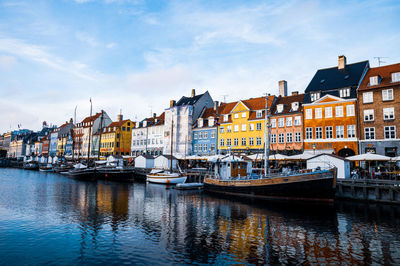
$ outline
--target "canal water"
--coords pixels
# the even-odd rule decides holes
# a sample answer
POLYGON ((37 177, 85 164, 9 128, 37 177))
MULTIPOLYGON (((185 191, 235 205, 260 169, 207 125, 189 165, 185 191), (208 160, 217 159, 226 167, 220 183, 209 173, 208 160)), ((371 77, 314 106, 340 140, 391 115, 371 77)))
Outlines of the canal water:
POLYGON ((9 265, 44 264, 61 264, 65 265, 88 264, 230 264, 342 264, 350 265, 371 264, 400 265, 400 212, 398 206, 357 204, 340 202, 331 207, 280 205, 273 203, 245 202, 212 196, 198 191, 180 191, 160 185, 140 183, 86 182, 73 180, 59 174, 3 168, 0 173, 0 264, 9 265))

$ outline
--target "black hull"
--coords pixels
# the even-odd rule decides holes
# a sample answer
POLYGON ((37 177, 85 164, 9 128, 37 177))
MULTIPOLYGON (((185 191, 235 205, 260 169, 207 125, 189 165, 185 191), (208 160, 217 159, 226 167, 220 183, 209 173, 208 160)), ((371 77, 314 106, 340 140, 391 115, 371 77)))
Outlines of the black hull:
POLYGON ((92 181, 96 179, 96 171, 92 169, 88 169, 86 170, 73 170, 68 172, 67 175, 69 177, 77 180, 88 181, 92 181))
POLYGON ((97 170, 96 173, 96 178, 104 180, 113 181, 128 182, 133 180, 134 178, 135 171, 131 169, 124 169, 120 170, 116 169, 112 169, 108 170, 97 170))
POLYGON ((302 201, 327 202, 333 202, 335 193, 335 182, 334 178, 326 178, 322 179, 312 180, 307 181, 277 184, 271 184, 260 186, 243 186, 239 187, 233 186, 224 186, 205 183, 204 186, 204 191, 226 195, 249 198, 267 200, 272 200, 285 201, 289 200, 302 201))

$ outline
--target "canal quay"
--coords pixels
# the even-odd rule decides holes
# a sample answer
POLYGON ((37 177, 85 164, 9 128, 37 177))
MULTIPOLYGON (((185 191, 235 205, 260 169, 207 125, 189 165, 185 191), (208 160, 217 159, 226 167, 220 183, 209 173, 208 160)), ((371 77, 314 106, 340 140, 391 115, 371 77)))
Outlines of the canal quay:
POLYGON ((51 264, 67 265, 86 264, 101 264, 105 265, 120 264, 158 265, 173 264, 246 264, 251 265, 270 264, 274 265, 291 264, 332 264, 359 265, 369 264, 400 265, 400 205, 394 205, 341 201, 336 201, 334 205, 280 205, 268 202, 240 201, 208 195, 200 190, 184 191, 174 189, 161 185, 139 182, 120 183, 103 181, 78 181, 58 174, 7 168, 1 168, 0 173, 0 249, 1 265, 51 264))

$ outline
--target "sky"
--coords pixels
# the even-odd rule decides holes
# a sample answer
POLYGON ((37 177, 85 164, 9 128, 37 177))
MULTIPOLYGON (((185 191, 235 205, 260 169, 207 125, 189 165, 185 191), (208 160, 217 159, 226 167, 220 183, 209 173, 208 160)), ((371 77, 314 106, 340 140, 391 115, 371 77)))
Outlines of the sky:
POLYGON ((93 113, 105 110, 114 121, 121 111, 125 118, 137 121, 168 108, 170 100, 178 100, 183 96, 190 96, 192 88, 199 94, 208 90, 214 100, 227 102, 261 96, 266 93, 278 94, 278 80, 287 80, 289 93, 296 91, 303 92, 318 69, 336 66, 339 55, 346 55, 348 64, 369 59, 371 67, 379 66, 376 57, 382 57, 383 65, 400 63, 400 1, 284 1, 250 1, 222 0, 218 1, 162 0, 149 1, 135 0, 72 0, 36 1, 0 0, 0 133, 21 127, 36 130, 40 129, 43 121, 58 126, 73 117, 75 108, 78 123, 90 113, 90 97, 93 104, 93 113))

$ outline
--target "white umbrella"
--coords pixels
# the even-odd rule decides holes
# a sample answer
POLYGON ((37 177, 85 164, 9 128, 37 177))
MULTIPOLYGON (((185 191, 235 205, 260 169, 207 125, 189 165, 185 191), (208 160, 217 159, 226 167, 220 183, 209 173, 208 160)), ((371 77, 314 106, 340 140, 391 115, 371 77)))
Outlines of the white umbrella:
POLYGON ((351 161, 389 161, 393 158, 377 154, 370 153, 367 153, 363 154, 352 156, 345 158, 351 161))
POLYGON ((280 154, 273 154, 275 155, 270 155, 269 158, 269 160, 286 160, 291 157, 280 154))

